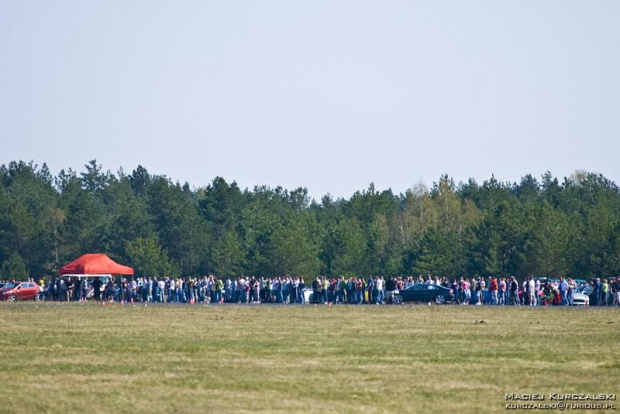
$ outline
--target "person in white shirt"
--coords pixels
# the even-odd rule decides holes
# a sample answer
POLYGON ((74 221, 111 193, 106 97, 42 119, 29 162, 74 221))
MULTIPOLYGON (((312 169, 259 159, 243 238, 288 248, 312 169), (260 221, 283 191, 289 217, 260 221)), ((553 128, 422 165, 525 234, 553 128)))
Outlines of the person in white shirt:
POLYGON ((172 302, 176 301, 175 299, 176 289, 175 284, 175 280, 172 278, 171 277, 169 283, 168 298, 168 302, 172 302))
POLYGON ((164 302, 164 296, 165 282, 163 278, 159 280, 158 285, 159 302, 164 302))
POLYGON ((384 280, 382 276, 381 277, 377 277, 375 284, 377 292, 377 304, 379 304, 383 303, 384 291, 384 280))
POLYGON ((535 306, 536 304, 536 295, 535 282, 533 278, 530 278, 528 284, 529 284, 530 306, 535 306))

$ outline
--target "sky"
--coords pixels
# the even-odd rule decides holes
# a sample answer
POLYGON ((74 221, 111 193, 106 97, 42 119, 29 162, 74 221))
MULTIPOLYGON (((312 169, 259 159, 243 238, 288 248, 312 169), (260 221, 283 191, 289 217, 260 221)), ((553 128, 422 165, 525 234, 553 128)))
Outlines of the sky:
POLYGON ((53 175, 66 168, 83 171, 86 163, 95 158, 106 170, 131 172, 140 164, 152 174, 164 175, 197 188, 209 184, 217 175, 251 189, 256 185, 281 186, 287 189, 306 187, 317 200, 326 194, 346 198, 374 183, 377 188, 403 192, 421 182, 429 186, 446 173, 457 182, 474 178, 480 183, 494 175, 498 180, 515 182, 528 173, 538 178, 547 171, 561 179, 577 170, 595 171, 620 184, 620 0, 393 1, 337 0, 290 1, 78 0, 1 0, 0 5, 0 165, 19 160, 47 163, 53 175))

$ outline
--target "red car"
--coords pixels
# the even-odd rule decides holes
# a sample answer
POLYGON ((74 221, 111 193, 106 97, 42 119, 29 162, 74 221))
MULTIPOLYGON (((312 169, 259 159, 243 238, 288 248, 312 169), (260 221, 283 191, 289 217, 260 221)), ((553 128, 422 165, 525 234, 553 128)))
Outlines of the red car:
POLYGON ((19 300, 38 300, 40 291, 39 285, 33 282, 17 282, 15 283, 9 283, 0 290, 0 300, 14 301, 19 300))

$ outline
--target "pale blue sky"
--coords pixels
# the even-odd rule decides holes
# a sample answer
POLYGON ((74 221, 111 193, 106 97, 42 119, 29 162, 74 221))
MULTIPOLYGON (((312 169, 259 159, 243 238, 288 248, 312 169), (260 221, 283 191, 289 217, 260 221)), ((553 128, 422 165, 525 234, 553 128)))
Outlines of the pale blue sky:
POLYGON ((218 174, 247 188, 259 184, 289 188, 305 186, 315 198, 326 193, 346 197, 374 181, 377 188, 403 192, 422 179, 429 185, 445 172, 458 182, 473 177, 480 182, 494 174, 499 180, 516 181, 529 172, 539 178, 547 169, 560 178, 578 169, 599 172, 620 184, 620 0, 424 1, 188 1, 0 0, 0 164, 20 159, 47 162, 54 175, 62 168, 82 170, 85 163, 94 158, 114 172, 121 166, 128 172, 140 164, 149 170, 195 186, 207 185, 218 174))

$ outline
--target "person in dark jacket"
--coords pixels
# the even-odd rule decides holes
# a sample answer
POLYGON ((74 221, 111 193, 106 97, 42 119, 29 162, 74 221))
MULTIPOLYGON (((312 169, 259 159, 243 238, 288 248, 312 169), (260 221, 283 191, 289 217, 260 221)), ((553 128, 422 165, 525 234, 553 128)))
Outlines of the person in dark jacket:
POLYGON ((391 304, 393 303, 394 297, 394 292, 396 288, 396 284, 394 278, 390 277, 386 281, 385 285, 386 297, 386 303, 391 304))

